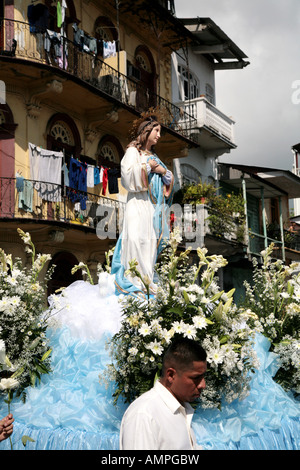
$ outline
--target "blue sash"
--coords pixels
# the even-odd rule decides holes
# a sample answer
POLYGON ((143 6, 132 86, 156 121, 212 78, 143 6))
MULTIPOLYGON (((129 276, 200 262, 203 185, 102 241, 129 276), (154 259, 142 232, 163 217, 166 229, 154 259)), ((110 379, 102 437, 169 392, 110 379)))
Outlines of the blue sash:
MULTIPOLYGON (((166 187, 162 181, 162 177, 160 174, 151 172, 148 176, 148 192, 150 200, 155 208, 154 217, 153 221, 157 239, 157 254, 160 254, 163 248, 165 239, 169 239, 169 207, 171 206, 173 197, 173 184, 169 195, 166 191, 166 187)), ((166 165, 155 155, 150 156, 147 161, 150 159, 154 159, 160 165, 164 168, 167 169, 166 165)))

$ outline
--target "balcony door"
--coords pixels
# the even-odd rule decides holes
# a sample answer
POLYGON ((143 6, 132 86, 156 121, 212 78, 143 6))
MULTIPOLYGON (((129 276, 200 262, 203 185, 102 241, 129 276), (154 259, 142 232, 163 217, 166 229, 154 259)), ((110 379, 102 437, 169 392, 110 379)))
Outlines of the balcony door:
POLYGON ((145 111, 151 107, 155 107, 157 103, 156 94, 156 69, 154 60, 152 54, 146 46, 139 46, 135 52, 135 67, 139 70, 140 74, 140 78, 137 87, 136 105, 138 110, 141 112, 145 111))
POLYGON ((12 112, 7 104, 0 104, 0 216, 9 218, 14 217, 15 197, 15 132, 16 124, 14 124, 14 120, 12 112))

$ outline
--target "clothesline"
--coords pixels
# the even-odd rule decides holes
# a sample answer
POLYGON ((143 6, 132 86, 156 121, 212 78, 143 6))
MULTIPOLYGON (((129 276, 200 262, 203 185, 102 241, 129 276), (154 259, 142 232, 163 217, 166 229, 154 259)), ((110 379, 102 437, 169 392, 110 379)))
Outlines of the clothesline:
MULTIPOLYGON (((27 6, 27 15, 30 27, 30 32, 36 34, 40 33, 44 34, 44 49, 49 53, 51 45, 53 48, 55 57, 61 57, 61 48, 63 45, 61 39, 65 36, 64 31, 65 15, 65 11, 67 7, 65 0, 57 0, 57 27, 61 28, 60 33, 49 29, 49 18, 50 14, 46 5, 39 3, 35 5, 32 3, 27 6)), ((94 54, 95 56, 100 53, 105 58, 116 56, 117 50, 117 41, 105 41, 91 36, 78 27, 77 23, 73 23, 73 40, 80 50, 94 54)), ((65 53, 67 56, 68 52, 66 48, 65 53)))
POLYGON ((86 203, 88 199, 88 188, 92 188, 98 185, 102 184, 101 192, 104 197, 108 188, 109 194, 115 194, 119 192, 118 182, 119 170, 90 164, 71 157, 68 165, 64 158, 64 153, 44 149, 30 142, 28 146, 29 152, 30 180, 27 180, 20 175, 16 173, 16 185, 19 195, 19 208, 27 211, 32 212, 32 208, 33 190, 36 190, 41 199, 51 202, 61 202, 62 198, 62 186, 66 187, 64 194, 74 204, 79 202, 82 210, 86 210, 86 203))

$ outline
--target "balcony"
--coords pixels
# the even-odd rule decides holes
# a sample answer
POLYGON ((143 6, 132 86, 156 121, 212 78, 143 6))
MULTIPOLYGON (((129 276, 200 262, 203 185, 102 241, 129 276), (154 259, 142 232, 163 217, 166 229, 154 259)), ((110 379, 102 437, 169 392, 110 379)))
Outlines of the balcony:
POLYGON ((300 235, 298 232, 294 232, 290 230, 283 229, 282 233, 281 235, 280 227, 274 224, 268 227, 266 235, 259 234, 249 230, 249 239, 248 250, 250 254, 258 256, 262 250, 263 250, 273 242, 274 248, 272 255, 273 257, 285 261, 287 258, 294 261, 298 261, 300 254, 300 235))
POLYGON ((60 226, 79 227, 93 232, 97 231, 97 224, 103 219, 103 231, 107 233, 101 237, 116 239, 123 220, 124 204, 115 199, 92 193, 74 190, 66 186, 24 179, 21 187, 18 179, 1 177, 0 180, 0 220, 18 221, 25 222, 41 222, 60 226), (80 203, 80 201, 84 201, 84 205, 80 203))
MULTIPOLYGON (((194 129, 191 131, 193 139, 197 141, 201 146, 207 149, 214 149, 227 147, 231 149, 236 148, 236 145, 234 139, 234 121, 223 113, 203 96, 196 98, 182 104, 178 104, 178 107, 182 106, 184 113, 194 118, 196 124, 194 129)), ((183 127, 185 123, 185 117, 183 114, 181 121, 183 127)))
POLYGON ((285 261, 285 247, 283 243, 280 239, 275 239, 270 237, 266 235, 260 234, 255 232, 250 229, 248 235, 248 253, 250 257, 261 257, 260 253, 264 250, 272 243, 274 244, 274 249, 271 255, 275 258, 285 261))
POLYGON ((222 215, 204 202, 203 204, 174 204, 171 208, 171 221, 171 227, 177 226, 181 232, 183 238, 183 242, 186 246, 190 246, 194 249, 205 246, 208 250, 210 254, 221 254, 226 257, 239 253, 244 253, 246 249, 246 236, 245 225, 240 222, 240 218, 238 214, 230 215, 222 215))
POLYGON ((120 67, 116 70, 92 53, 83 51, 72 41, 65 37, 61 36, 59 49, 52 47, 45 47, 46 33, 31 33, 29 23, 7 19, 0 19, 0 60, 21 60, 23 65, 30 63, 40 64, 57 75, 62 75, 64 79, 76 81, 88 85, 90 89, 107 100, 136 114, 152 107, 159 107, 163 114, 162 123, 173 133, 193 141, 192 131, 196 126, 196 119, 181 108, 173 104, 162 97, 152 92, 140 81, 127 72, 126 51, 120 51, 118 60, 120 67))

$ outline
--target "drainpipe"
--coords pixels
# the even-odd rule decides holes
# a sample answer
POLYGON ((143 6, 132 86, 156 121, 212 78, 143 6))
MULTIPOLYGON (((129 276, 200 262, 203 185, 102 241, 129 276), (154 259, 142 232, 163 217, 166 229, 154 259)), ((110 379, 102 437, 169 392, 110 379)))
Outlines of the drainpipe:
POLYGON ((282 245, 282 258, 284 262, 285 260, 285 254, 284 237, 283 221, 282 210, 282 200, 280 195, 279 197, 279 203, 280 221, 280 229, 282 245))
POLYGON ((117 40, 117 58, 118 84, 118 89, 119 95, 120 97, 120 36, 119 17, 119 0, 116 0, 116 12, 117 30, 118 37, 117 40))
POLYGON ((263 228, 264 240, 265 250, 268 246, 267 232, 266 223, 266 217, 264 199, 264 189, 265 188, 261 187, 261 192, 262 210, 262 216, 263 228))

